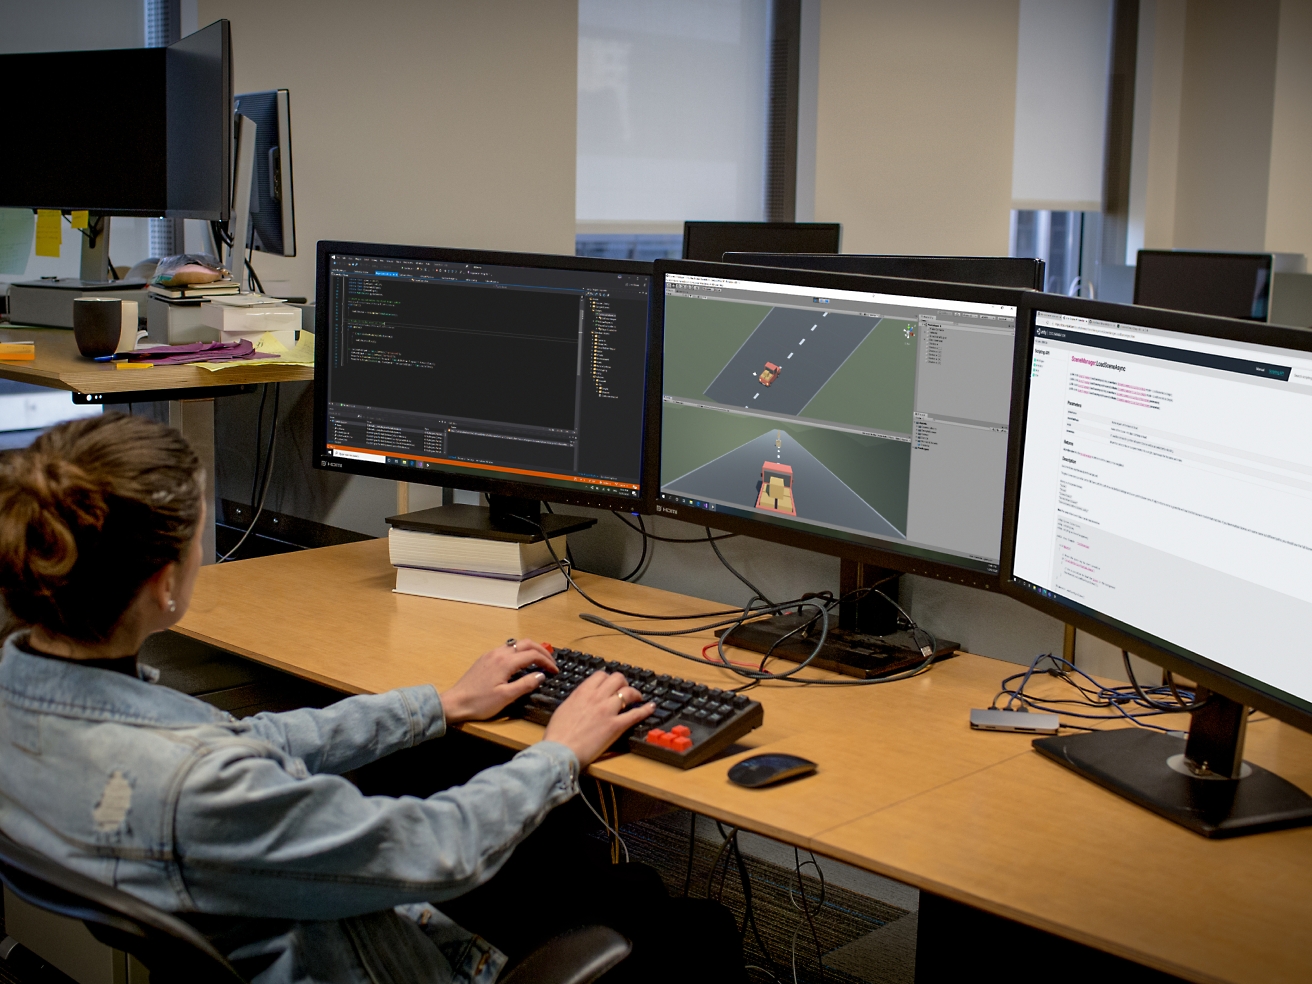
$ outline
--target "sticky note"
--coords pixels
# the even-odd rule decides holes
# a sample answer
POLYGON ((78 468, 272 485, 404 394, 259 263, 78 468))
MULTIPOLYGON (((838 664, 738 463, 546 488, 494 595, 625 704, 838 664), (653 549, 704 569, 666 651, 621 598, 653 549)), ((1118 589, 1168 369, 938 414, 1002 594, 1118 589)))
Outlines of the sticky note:
POLYGON ((0 274, 9 275, 23 275, 26 271, 29 257, 33 247, 35 226, 33 212, 29 209, 16 209, 0 208, 0 274))
POLYGON ((57 210, 39 209, 37 213, 35 247, 36 256, 55 257, 60 257, 60 247, 62 243, 62 214, 57 210))
POLYGON ((35 343, 30 341, 22 342, 0 342, 0 361, 33 361, 35 357, 35 343))
POLYGON ((70 216, 71 228, 76 229, 85 229, 89 228, 89 212, 86 210, 76 210, 71 212, 70 216))
POLYGON ((139 362, 115 361, 113 364, 116 370, 136 370, 153 368, 153 364, 148 362, 139 362))

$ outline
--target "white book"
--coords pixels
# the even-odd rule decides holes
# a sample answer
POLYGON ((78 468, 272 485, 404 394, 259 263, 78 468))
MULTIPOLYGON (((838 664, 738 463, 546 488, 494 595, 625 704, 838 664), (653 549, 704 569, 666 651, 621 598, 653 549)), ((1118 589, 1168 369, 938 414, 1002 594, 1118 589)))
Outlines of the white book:
POLYGON ((515 609, 521 608, 531 603, 567 590, 567 578, 555 564, 548 568, 525 577, 426 569, 411 567, 398 567, 395 592, 448 600, 515 609))
MULTIPOLYGON (((530 572, 556 564, 545 540, 527 543, 445 535, 393 527, 389 533, 390 561, 395 566, 484 573, 522 577, 530 572)), ((562 535, 549 541, 556 558, 565 559, 566 538, 562 535)))

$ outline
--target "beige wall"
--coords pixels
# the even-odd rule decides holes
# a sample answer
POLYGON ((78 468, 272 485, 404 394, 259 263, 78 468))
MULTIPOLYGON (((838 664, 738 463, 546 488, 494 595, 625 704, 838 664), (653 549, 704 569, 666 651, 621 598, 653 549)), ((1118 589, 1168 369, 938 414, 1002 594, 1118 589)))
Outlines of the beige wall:
POLYGON ((1266 250, 1301 253, 1312 258, 1312 0, 1282 0, 1280 9, 1279 38, 1276 56, 1273 128, 1269 191, 1266 215, 1266 250))
POLYGON ((1190 0, 1186 21, 1174 246, 1181 248, 1217 249, 1249 251, 1264 249, 1265 240, 1279 0, 1190 0))
POLYGON ((298 257, 285 259, 257 254, 257 266, 267 289, 312 295, 315 241, 323 238, 572 253, 574 232, 577 0, 488 0, 479 3, 318 0, 199 0, 199 25, 226 16, 232 23, 236 92, 286 87, 291 94, 298 257))
POLYGON ((821 0, 815 179, 815 219, 843 222, 843 252, 948 253, 1007 254, 1011 201, 1019 0, 821 0))

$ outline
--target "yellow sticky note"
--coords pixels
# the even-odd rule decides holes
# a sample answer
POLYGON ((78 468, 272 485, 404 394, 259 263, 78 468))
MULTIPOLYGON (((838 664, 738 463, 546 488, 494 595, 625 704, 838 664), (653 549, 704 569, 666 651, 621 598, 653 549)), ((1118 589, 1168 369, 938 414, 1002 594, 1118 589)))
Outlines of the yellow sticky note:
POLYGON ((38 256, 59 258, 62 241, 62 216, 59 210, 39 209, 37 213, 37 220, 35 244, 35 253, 38 256))
POLYGON ((89 228, 89 212, 86 210, 76 210, 71 212, 70 216, 71 228, 76 229, 85 229, 89 228))
POLYGON ((153 364, 148 362, 139 362, 115 361, 113 364, 116 370, 136 370, 153 368, 153 364))

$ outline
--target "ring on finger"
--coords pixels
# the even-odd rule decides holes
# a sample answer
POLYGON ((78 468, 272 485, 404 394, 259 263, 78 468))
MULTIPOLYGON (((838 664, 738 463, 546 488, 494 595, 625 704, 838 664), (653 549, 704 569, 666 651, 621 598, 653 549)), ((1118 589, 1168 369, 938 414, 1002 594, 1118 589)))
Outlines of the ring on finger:
POLYGON ((512 637, 507 639, 505 644, 517 652, 518 650, 517 641, 518 640, 512 637))

